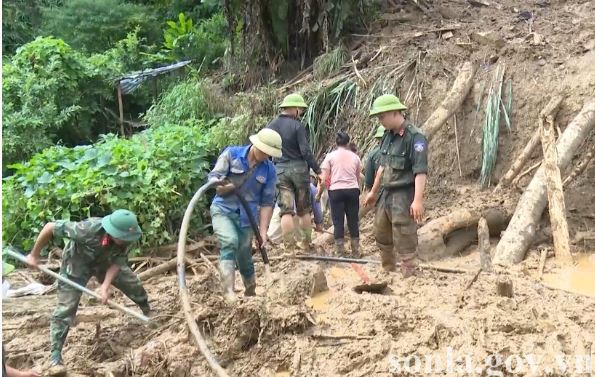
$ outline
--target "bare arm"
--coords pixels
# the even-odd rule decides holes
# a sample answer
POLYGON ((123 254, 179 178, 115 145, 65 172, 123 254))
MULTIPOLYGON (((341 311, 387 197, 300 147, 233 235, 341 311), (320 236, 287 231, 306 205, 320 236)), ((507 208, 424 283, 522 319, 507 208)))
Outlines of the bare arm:
POLYGON ((410 213, 411 215, 417 223, 422 223, 424 211, 423 206, 423 195, 426 183, 427 178, 427 174, 417 174, 415 177, 415 191, 413 203, 411 204, 410 213))
POLYGON ((268 230, 273 213, 273 207, 271 206, 260 207, 260 222, 259 227, 262 239, 263 239, 263 243, 266 243, 268 239, 267 236, 267 230, 268 230))
POLYGON ((51 222, 47 223, 39 234, 31 251, 27 258, 28 263, 32 266, 37 267, 41 252, 43 248, 47 246, 47 245, 53 237, 54 227, 55 223, 51 222))
POLYGON ((415 177, 415 188, 414 201, 417 201, 423 204, 423 196, 425 188, 427 178, 427 174, 417 174, 415 177))
POLYGON ((106 304, 110 296, 110 287, 113 281, 119 273, 120 269, 119 265, 115 264, 111 264, 109 268, 107 269, 104 280, 100 288, 101 296, 101 300, 103 304, 106 304))
POLYGON ((108 286, 111 285, 111 284, 118 274, 120 270, 120 267, 116 264, 112 264, 108 269, 106 272, 103 284, 108 286))

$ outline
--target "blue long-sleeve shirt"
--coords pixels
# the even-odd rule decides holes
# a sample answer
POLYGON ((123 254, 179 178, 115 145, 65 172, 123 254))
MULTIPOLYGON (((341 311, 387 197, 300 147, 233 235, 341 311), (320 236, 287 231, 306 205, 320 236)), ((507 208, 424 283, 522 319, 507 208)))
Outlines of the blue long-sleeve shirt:
MULTIPOLYGON (((275 199, 275 187, 277 178, 274 166, 271 161, 266 160, 258 164, 248 179, 244 179, 249 170, 248 153, 251 145, 246 146, 234 146, 226 148, 219 157, 213 169, 207 177, 220 179, 227 178, 230 182, 234 183, 249 204, 251 211, 256 218, 257 225, 259 222, 259 207, 273 207, 275 199)), ((231 213, 235 212, 240 214, 240 225, 242 228, 251 226, 247 214, 234 193, 223 197, 216 195, 211 205, 219 207, 224 213, 231 213)))

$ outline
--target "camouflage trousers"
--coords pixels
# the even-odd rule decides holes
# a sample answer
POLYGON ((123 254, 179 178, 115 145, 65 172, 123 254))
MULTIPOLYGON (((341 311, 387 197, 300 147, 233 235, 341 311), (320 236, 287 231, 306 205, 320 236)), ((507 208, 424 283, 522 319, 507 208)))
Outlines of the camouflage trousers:
MULTIPOLYGON (((57 294, 58 304, 54 311, 50 321, 50 334, 51 352, 52 356, 60 355, 70 328, 73 323, 78 307, 82 293, 74 288, 59 280, 57 294)), ((148 296, 139 279, 128 266, 120 266, 120 271, 112 282, 112 285, 118 289, 139 306, 144 312, 149 310, 148 296)), ((99 282, 103 282, 107 268, 101 268, 89 269, 77 277, 72 276, 66 273, 66 267, 67 263, 62 263, 60 274, 65 277, 83 286, 87 284, 91 277, 95 276, 99 282)))
POLYGON ((410 214, 410 207, 413 200, 414 191, 413 187, 400 189, 384 190, 376 208, 374 228, 374 233, 377 244, 381 251, 382 264, 384 269, 390 271, 395 271, 397 261, 407 261, 415 258, 416 254, 418 241, 417 234, 417 226, 410 214))
POLYGON ((291 161, 276 164, 277 180, 277 202, 280 208, 281 217, 287 214, 302 216, 311 213, 312 205, 310 198, 310 181, 308 165, 303 161, 291 161))

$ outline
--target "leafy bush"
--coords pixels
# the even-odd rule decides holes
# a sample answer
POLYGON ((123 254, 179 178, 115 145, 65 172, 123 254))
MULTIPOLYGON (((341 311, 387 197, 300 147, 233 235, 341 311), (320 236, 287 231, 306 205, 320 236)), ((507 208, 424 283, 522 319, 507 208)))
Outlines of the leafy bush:
POLYGON ((92 52, 102 52, 114 46, 116 42, 126 37, 127 33, 139 27, 141 35, 148 37, 149 41, 157 41, 159 37, 158 22, 152 8, 146 6, 129 3, 121 0, 66 0, 63 6, 44 8, 43 13, 42 32, 46 35, 50 35, 63 39, 76 49, 92 52))
POLYGON ((157 103, 152 106, 144 116, 144 120, 152 127, 159 127, 165 125, 178 125, 193 126, 204 122, 209 123, 227 114, 232 114, 234 109, 232 109, 232 101, 224 95, 218 87, 206 80, 201 80, 196 77, 192 77, 174 84, 168 90, 164 91, 157 103))
MULTIPOLYGON (((142 59, 150 55, 135 31, 131 32, 113 48, 102 54, 95 54, 89 57, 73 49, 62 40, 51 37, 39 38, 21 47, 11 59, 6 59, 3 68, 3 172, 6 164, 28 159, 32 155, 58 142, 68 145, 75 145, 94 141, 99 134, 117 130, 117 119, 106 117, 105 108, 117 109, 114 78, 129 70, 143 68, 147 61, 142 59)), ((127 110, 134 110, 139 101, 143 110, 152 100, 151 96, 142 96, 143 92, 139 91, 135 96, 127 96, 127 110)))
POLYGON ((50 38, 37 38, 36 40, 19 48, 14 58, 3 66, 3 152, 5 160, 12 162, 27 158, 32 154, 50 145, 62 136, 67 137, 62 131, 68 129, 80 135, 86 129, 78 129, 67 127, 78 119, 83 119, 88 111, 81 106, 84 95, 80 89, 80 83, 90 79, 85 60, 82 56, 61 40, 50 38))
POLYGON ((193 23, 192 19, 185 17, 184 13, 179 13, 177 21, 167 21, 167 26, 163 33, 164 37, 163 43, 165 55, 169 60, 175 61, 185 59, 193 60, 197 63, 207 67, 211 67, 217 65, 220 58, 224 55, 226 48, 226 34, 227 32, 225 19, 222 13, 218 13, 209 18, 202 21, 197 25, 193 23))
MULTIPOLYGON (((166 126, 141 132, 126 140, 109 134, 95 145, 71 148, 56 146, 34 156, 28 163, 14 165, 15 174, 3 181, 3 239, 5 243, 19 246, 27 250, 31 248, 36 235, 46 222, 58 219, 80 220, 92 216, 103 216, 118 208, 128 208, 136 213, 143 230, 142 245, 157 245, 170 242, 176 237, 186 205, 195 191, 202 183, 209 165, 207 160, 205 131, 199 127, 166 126)), ((200 231, 201 219, 197 216, 191 229, 200 231)), ((204 213, 198 207, 196 213, 204 213)))

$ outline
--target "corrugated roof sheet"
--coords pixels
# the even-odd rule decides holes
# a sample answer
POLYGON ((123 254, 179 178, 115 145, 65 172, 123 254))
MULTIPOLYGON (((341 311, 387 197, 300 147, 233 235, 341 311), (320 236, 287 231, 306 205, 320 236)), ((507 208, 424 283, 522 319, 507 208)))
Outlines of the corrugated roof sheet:
POLYGON ((120 78, 116 80, 120 85, 122 89, 122 93, 126 94, 130 93, 140 86, 146 80, 175 70, 183 67, 189 64, 192 60, 186 60, 169 65, 157 68, 145 70, 138 72, 134 72, 120 78))

